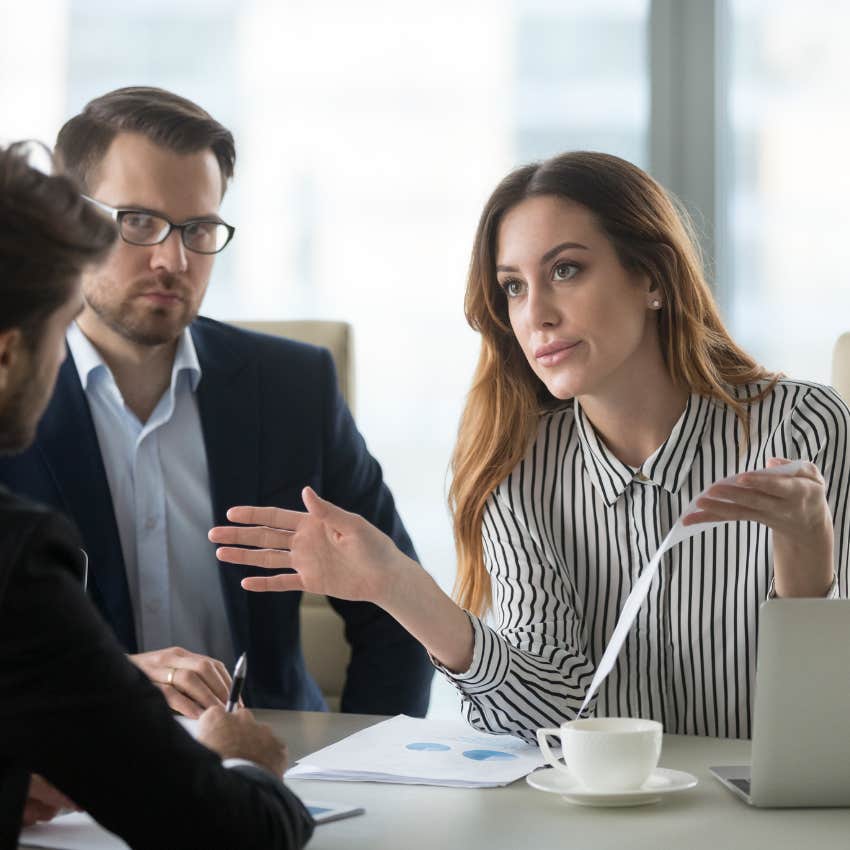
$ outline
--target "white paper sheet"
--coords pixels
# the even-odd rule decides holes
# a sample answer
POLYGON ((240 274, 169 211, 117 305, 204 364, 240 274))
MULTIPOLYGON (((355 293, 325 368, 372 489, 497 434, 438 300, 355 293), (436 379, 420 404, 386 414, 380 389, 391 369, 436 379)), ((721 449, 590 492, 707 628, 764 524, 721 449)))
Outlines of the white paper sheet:
MULTIPOLYGON (((696 501, 717 483, 733 484, 738 476, 734 475, 709 485, 690 502, 664 540, 655 555, 641 573, 624 605, 609 642, 597 667, 593 678, 577 716, 581 716, 592 698, 614 665, 630 628, 638 612, 646 597, 663 555, 679 542, 724 524, 720 522, 684 526, 681 521, 696 510, 696 501)), ((793 475, 802 469, 806 461, 797 460, 780 466, 766 468, 762 471, 773 474, 793 475)))
POLYGON ((128 850, 128 844, 96 823, 88 814, 75 812, 57 817, 53 821, 24 829, 20 834, 19 845, 26 847, 50 848, 54 850, 128 850))
POLYGON ((198 736, 199 720, 194 719, 182 716, 175 716, 175 720, 182 725, 187 732, 196 740, 198 736))
MULTIPOLYGON (((106 830, 85 813, 74 812, 57 817, 52 821, 22 830, 19 842, 20 846, 26 847, 49 848, 49 850, 128 850, 128 845, 117 836, 106 830)), ((315 818, 317 825, 364 813, 364 808, 320 800, 303 800, 304 804, 315 818)))
POLYGON ((509 735, 493 735, 477 732, 462 720, 443 721, 413 718, 400 715, 361 731, 305 757, 285 774, 287 779, 322 779, 338 781, 370 781, 410 784, 442 785, 456 787, 492 787, 509 784, 542 765, 544 760, 538 748, 509 735))

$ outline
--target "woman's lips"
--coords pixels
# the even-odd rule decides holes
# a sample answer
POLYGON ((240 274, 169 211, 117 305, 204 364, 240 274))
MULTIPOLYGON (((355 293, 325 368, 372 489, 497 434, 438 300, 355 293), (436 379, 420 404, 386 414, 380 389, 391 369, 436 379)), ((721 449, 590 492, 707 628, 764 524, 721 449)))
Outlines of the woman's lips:
POLYGON ((574 342, 560 342, 542 346, 535 351, 535 358, 541 365, 548 366, 553 366, 558 364, 569 357, 580 344, 581 340, 574 342))

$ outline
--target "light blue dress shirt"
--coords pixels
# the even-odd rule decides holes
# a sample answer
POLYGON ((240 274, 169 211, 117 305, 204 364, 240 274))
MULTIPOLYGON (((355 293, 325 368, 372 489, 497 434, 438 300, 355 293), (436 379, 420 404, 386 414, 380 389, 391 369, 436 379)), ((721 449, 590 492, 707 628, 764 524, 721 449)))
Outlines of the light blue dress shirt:
POLYGON ((177 646, 222 660, 230 670, 235 655, 225 609, 214 545, 207 540, 207 533, 213 522, 208 469, 196 396, 202 372, 190 333, 186 328, 178 342, 170 384, 145 424, 127 407, 109 368, 75 322, 71 324, 66 337, 92 414, 109 485, 125 563, 139 649, 145 651, 177 646))

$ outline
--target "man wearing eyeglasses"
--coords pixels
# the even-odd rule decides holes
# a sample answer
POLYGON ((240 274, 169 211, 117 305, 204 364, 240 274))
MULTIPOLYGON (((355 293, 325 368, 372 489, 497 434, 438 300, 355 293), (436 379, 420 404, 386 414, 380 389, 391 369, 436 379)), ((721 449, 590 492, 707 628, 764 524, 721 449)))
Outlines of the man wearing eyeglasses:
MULTIPOLYGON (((93 100, 60 130, 55 151, 62 168, 82 182, 88 201, 114 217, 121 239, 106 261, 83 278, 84 309, 67 334, 69 353, 33 448, 20 457, 0 461, 0 482, 70 513, 82 533, 89 560, 89 593, 135 662, 163 692, 171 708, 190 717, 226 700, 232 661, 247 650, 251 672, 244 693, 248 706, 319 710, 325 703, 302 658, 299 640, 298 594, 254 595, 243 592, 238 582, 251 571, 218 565, 206 533, 233 504, 269 504, 299 509, 301 488, 306 484, 378 525, 406 551, 415 554, 382 478, 337 390, 330 353, 307 345, 251 333, 198 317, 216 254, 227 246, 235 230, 219 216, 220 203, 234 170, 235 151, 232 134, 194 103, 159 89, 126 87, 93 100)), ((423 715, 427 706, 432 668, 421 649, 393 619, 372 605, 331 600, 344 619, 353 654, 342 699, 343 711, 423 715)))

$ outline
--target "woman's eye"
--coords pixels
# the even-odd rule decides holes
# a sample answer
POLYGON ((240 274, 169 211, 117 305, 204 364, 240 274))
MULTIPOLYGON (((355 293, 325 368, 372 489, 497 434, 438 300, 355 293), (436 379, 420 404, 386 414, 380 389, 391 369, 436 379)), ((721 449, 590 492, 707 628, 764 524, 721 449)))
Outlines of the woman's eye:
POLYGON ((510 279, 503 282, 502 287, 508 297, 516 297, 522 292, 522 282, 515 279, 510 279))
POLYGON ((556 265, 553 271, 554 279, 563 281, 572 279, 578 272, 578 266, 572 263, 563 262, 556 265))

